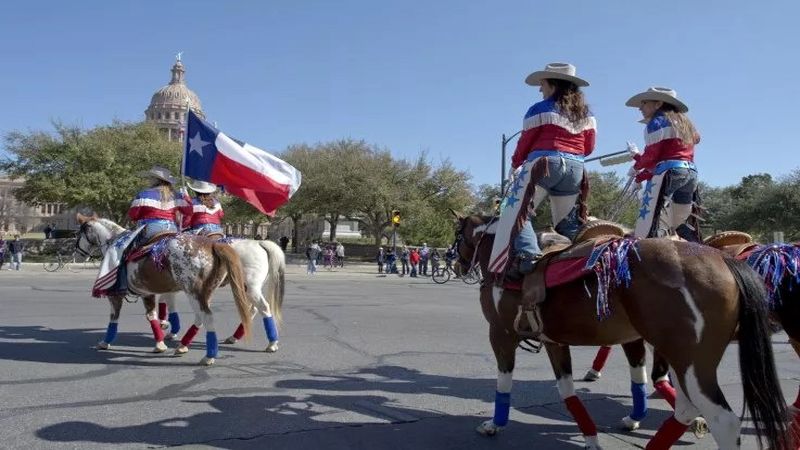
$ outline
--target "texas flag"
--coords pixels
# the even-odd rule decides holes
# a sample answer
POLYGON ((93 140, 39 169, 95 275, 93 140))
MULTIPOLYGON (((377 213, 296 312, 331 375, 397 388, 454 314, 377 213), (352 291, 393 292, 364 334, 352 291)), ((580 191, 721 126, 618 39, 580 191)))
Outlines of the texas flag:
POLYGON ((225 191, 246 201, 265 214, 273 215, 277 208, 285 204, 298 189, 301 182, 301 173, 288 163, 260 149, 226 135, 189 110, 182 173, 191 178, 224 186, 225 191))

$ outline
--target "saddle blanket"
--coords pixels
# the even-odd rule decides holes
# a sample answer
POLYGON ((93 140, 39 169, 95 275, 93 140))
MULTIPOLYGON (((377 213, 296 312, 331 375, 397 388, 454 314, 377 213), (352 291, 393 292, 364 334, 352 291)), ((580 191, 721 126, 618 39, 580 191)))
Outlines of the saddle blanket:
MULTIPOLYGON (((594 272, 591 268, 586 268, 589 257, 583 257, 579 258, 571 258, 550 263, 545 270, 545 287, 551 288, 566 284, 586 276, 594 272)), ((508 280, 504 283, 503 288, 521 292, 522 286, 522 280, 512 282, 508 280)))
POLYGON ((108 294, 109 290, 116 284, 117 280, 118 268, 122 262, 122 258, 125 251, 145 227, 141 226, 134 230, 123 232, 115 240, 110 243, 102 261, 97 278, 93 286, 92 292, 92 296, 98 298, 108 294))

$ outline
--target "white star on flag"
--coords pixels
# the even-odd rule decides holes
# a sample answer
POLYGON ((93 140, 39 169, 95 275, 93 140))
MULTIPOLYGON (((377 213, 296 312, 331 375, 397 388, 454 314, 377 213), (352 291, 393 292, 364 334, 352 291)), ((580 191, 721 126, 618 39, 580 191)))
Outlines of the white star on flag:
POLYGON ((197 152, 203 158, 203 147, 211 143, 209 142, 203 141, 200 136, 200 132, 197 132, 195 136, 189 139, 190 148, 190 152, 197 152))

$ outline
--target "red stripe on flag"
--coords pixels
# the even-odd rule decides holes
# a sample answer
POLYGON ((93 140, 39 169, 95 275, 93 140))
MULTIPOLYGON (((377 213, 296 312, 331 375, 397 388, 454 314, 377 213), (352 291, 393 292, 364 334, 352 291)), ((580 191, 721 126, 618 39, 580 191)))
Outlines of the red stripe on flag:
POLYGON ((221 152, 217 152, 210 178, 211 182, 223 185, 226 191, 248 202, 264 214, 273 215, 277 209, 289 200, 290 186, 276 181, 263 174, 252 169, 227 157, 221 152))

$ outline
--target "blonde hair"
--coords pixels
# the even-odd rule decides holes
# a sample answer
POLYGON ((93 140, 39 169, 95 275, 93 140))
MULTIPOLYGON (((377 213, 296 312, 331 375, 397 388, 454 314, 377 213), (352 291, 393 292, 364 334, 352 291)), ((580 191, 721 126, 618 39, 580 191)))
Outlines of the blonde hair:
POLYGON ((166 202, 174 200, 175 194, 171 184, 163 180, 156 180, 153 187, 157 188, 160 193, 160 199, 162 202, 166 202))
POLYGON ((682 142, 686 146, 698 144, 700 140, 700 136, 692 122, 685 113, 679 112, 675 106, 665 103, 660 109, 668 120, 675 131, 677 136, 682 142))

